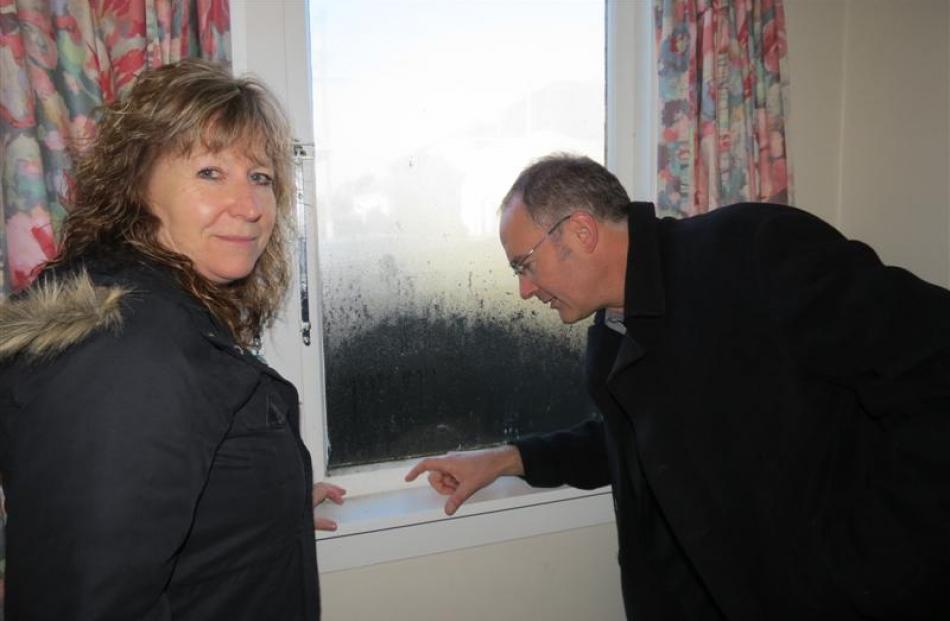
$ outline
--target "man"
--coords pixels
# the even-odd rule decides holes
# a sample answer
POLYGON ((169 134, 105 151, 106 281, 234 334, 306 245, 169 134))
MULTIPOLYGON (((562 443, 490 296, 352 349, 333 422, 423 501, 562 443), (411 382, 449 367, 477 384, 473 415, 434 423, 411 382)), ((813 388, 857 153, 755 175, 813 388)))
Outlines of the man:
POLYGON ((427 470, 433 488, 450 496, 445 509, 450 515, 475 491, 502 475, 522 475, 531 485, 593 487, 611 483, 615 501, 624 601, 630 619, 948 619, 950 608, 950 293, 897 268, 883 266, 869 246, 848 240, 815 217, 786 206, 742 203, 686 220, 657 219, 649 203, 630 203, 616 177, 588 158, 553 155, 523 170, 503 202, 499 236, 526 298, 537 297, 569 324, 596 315, 588 336, 587 381, 603 419, 491 450, 423 460, 406 476, 410 480, 427 470))

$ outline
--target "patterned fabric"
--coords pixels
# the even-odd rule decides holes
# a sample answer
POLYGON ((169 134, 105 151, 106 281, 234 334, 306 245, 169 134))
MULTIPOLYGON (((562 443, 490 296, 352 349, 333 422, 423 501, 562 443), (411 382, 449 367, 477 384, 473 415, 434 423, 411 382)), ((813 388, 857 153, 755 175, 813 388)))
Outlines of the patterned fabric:
POLYGON ((65 215, 63 199, 69 187, 70 151, 81 151, 95 133, 95 108, 125 93, 141 70, 195 56, 227 63, 230 59, 230 31, 229 0, 0 0, 0 173, 2 177, 0 232, 0 298, 29 284, 39 267, 55 254, 59 230, 65 215))
POLYGON ((769 201, 783 203, 791 201, 791 182, 785 147, 785 118, 789 113, 786 32, 782 0, 654 0, 655 24, 659 78, 658 208, 668 215, 687 216, 705 212, 719 206, 742 201, 769 201))

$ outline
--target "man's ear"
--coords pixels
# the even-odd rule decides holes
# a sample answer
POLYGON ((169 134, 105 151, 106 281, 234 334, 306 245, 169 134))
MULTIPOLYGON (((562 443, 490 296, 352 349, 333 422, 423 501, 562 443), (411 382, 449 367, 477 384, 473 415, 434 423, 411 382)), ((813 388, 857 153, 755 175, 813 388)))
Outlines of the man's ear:
POLYGON ((599 238, 599 223, 595 217, 586 211, 577 211, 571 216, 570 223, 570 229, 571 233, 576 239, 580 247, 585 253, 590 254, 596 249, 599 238))

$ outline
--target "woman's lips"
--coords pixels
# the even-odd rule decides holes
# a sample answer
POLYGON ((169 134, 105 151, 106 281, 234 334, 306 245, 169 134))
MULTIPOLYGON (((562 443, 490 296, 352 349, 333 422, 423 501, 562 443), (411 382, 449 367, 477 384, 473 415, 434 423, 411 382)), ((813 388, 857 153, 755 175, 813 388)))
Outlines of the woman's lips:
POLYGON ((246 244, 253 243, 257 240, 257 236, 237 235, 216 235, 217 238, 221 240, 226 242, 239 243, 246 244))

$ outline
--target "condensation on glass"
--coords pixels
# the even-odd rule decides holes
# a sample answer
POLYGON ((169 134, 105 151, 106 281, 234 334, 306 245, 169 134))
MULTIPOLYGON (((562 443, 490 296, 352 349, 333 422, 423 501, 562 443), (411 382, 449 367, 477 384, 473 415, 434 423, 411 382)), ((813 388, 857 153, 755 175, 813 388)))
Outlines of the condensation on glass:
POLYGON ((554 151, 571 151, 604 160, 604 6, 602 2, 485 2, 322 0, 311 3, 316 140, 315 167, 320 295, 330 469, 495 444, 532 432, 562 428, 593 415, 583 384, 583 342, 587 326, 562 327, 555 312, 536 301, 521 301, 497 234, 499 202, 520 170, 533 159, 554 151))

